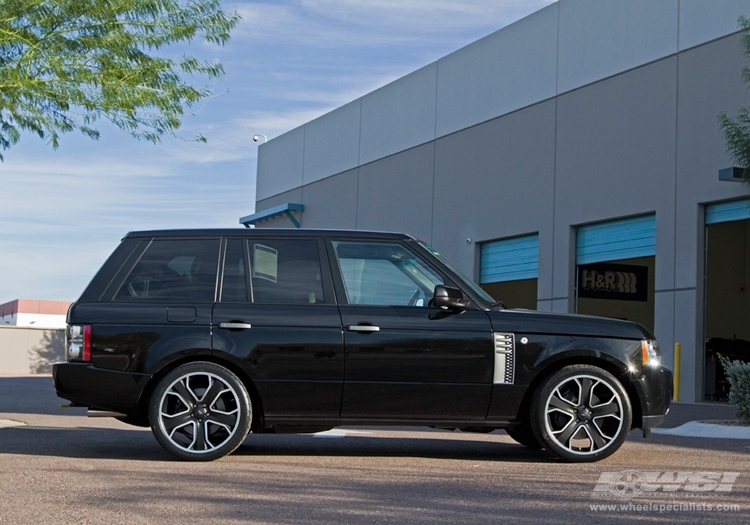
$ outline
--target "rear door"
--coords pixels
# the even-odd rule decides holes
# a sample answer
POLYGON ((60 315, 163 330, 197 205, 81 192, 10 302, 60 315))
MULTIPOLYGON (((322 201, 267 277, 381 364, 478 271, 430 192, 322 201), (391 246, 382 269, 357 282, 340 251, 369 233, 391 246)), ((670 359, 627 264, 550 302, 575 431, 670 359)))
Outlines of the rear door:
POLYGON ((340 411, 344 368, 343 342, 340 316, 334 300, 330 273, 322 240, 311 237, 292 238, 279 236, 258 238, 227 238, 224 243, 223 272, 220 296, 213 312, 213 351, 215 355, 235 362, 247 372, 258 390, 266 417, 337 417, 340 411))

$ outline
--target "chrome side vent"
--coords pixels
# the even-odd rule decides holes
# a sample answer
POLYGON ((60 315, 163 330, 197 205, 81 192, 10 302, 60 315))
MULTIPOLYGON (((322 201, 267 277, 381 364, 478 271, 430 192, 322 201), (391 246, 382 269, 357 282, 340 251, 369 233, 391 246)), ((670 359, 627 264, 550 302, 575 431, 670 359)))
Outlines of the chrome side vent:
POLYGON ((514 378, 514 366, 515 344, 514 334, 504 333, 494 333, 494 342, 495 356, 493 384, 513 384, 514 378))

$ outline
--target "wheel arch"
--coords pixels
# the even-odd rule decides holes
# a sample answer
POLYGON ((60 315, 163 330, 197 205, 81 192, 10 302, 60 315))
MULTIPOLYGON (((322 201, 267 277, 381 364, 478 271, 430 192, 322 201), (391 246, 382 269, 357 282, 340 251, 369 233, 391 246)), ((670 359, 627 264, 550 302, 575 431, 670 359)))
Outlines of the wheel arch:
POLYGON ((154 390, 161 380, 164 377, 177 367, 194 362, 208 362, 225 368, 237 376, 245 387, 251 400, 253 415, 251 427, 251 432, 262 431, 264 427, 264 413, 260 396, 251 378, 239 365, 229 360, 212 355, 202 355, 198 356, 187 356, 170 362, 159 370, 150 378, 142 391, 138 401, 137 412, 137 418, 148 418, 149 402, 154 390))
POLYGON ((632 421, 631 428, 642 428, 642 412, 641 399, 630 379, 630 374, 624 364, 619 365, 614 360, 606 359, 589 354, 580 355, 556 356, 541 365, 540 369, 527 388, 516 415, 516 421, 526 421, 530 413, 532 400, 536 392, 546 379, 559 370, 569 365, 591 365, 602 369, 613 375, 622 385, 628 396, 631 405, 632 415, 632 421))

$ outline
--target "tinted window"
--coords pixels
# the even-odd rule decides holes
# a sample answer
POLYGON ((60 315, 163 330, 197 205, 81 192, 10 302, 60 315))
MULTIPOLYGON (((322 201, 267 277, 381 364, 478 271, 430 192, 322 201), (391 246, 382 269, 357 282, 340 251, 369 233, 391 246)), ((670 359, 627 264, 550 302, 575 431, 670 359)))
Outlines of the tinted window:
POLYGON ((221 302, 248 302, 244 241, 240 239, 228 239, 226 246, 223 280, 221 296, 221 302))
POLYGON ((115 301, 160 302, 214 302, 220 240, 214 240, 154 240, 130 273, 116 295, 115 301))
POLYGON ((349 304, 405 306, 426 306, 433 295, 435 285, 444 284, 444 280, 409 250, 400 244, 351 242, 334 242, 334 246, 345 287, 349 304))
POLYGON ((324 302, 318 244, 317 240, 288 240, 264 239, 260 241, 251 240, 249 244, 250 252, 253 302, 258 303, 285 303, 312 304, 324 302))

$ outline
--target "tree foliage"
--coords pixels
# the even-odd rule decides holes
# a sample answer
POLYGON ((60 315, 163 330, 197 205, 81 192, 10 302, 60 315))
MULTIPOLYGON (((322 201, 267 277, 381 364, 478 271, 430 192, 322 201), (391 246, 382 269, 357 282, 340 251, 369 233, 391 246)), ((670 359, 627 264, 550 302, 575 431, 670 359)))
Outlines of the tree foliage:
POLYGON ((94 139, 100 135, 93 125, 102 117, 135 137, 157 143, 164 134, 178 129, 187 109, 211 93, 206 87, 195 87, 185 80, 194 74, 214 78, 224 74, 221 64, 202 61, 189 55, 176 60, 155 55, 157 51, 168 45, 198 39, 221 45, 229 39, 231 30, 239 20, 238 14, 228 15, 220 9, 220 0, 0 0, 0 145, 4 151, 19 141, 22 131, 32 132, 57 147, 61 133, 77 130, 94 139))
MULTIPOLYGON (((745 169, 743 175, 746 182, 750 183, 750 107, 742 107, 735 118, 730 117, 723 111, 718 116, 719 124, 727 145, 727 150, 737 165, 745 169)), ((750 19, 743 16, 739 18, 738 24, 743 33, 742 40, 745 56, 750 60, 750 19)), ((745 83, 750 83, 750 67, 746 66, 742 71, 742 78, 745 83)))

